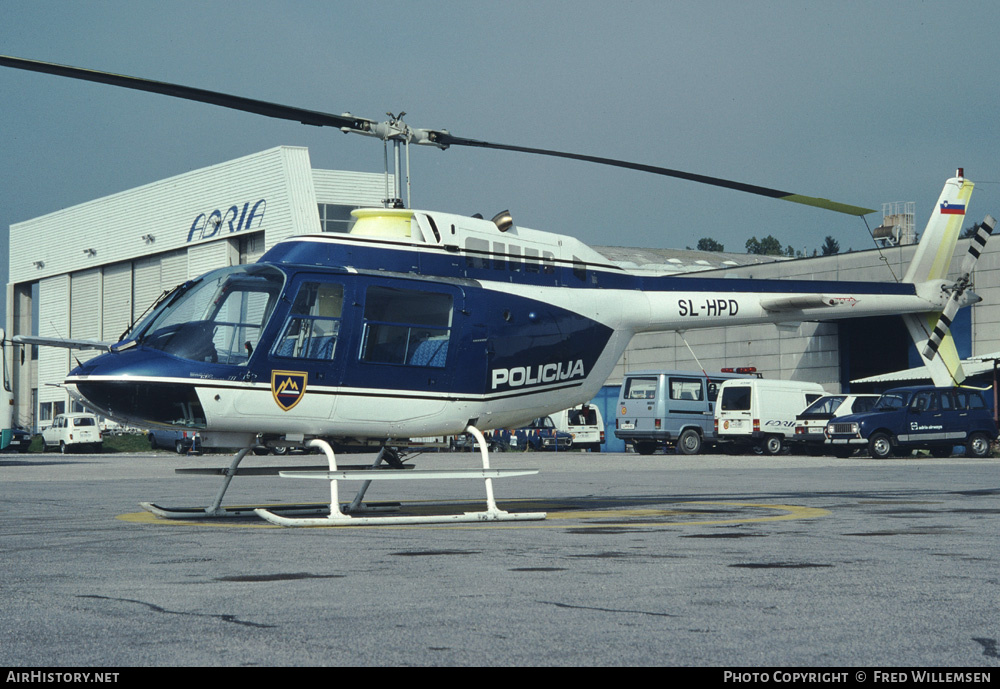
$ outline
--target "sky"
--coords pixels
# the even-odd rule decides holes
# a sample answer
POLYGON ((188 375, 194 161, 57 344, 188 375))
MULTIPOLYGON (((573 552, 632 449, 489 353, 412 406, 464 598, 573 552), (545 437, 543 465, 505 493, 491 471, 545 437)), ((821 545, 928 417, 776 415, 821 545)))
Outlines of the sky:
MULTIPOLYGON (((998 60, 993 52, 1000 2, 825 2, 798 0, 520 1, 172 0, 0 0, 0 54, 149 78, 337 114, 348 112, 375 120, 404 110, 410 126, 449 130, 456 136, 628 160, 745 182, 881 210, 883 202, 915 201, 918 231, 923 228, 945 180, 960 166, 977 186, 970 205, 970 224, 989 213, 1000 216, 1000 163, 996 148, 1000 100, 998 60)), ((0 67, 0 249, 7 255, 9 225, 130 188, 281 145, 308 146, 313 168, 382 172, 384 151, 378 140, 146 93, 0 67)), ((809 254, 831 234, 845 251, 873 246, 864 222, 855 217, 679 180, 578 162, 500 151, 414 147, 410 154, 413 207, 489 217, 507 208, 518 225, 576 236, 588 244, 664 248, 694 247, 700 237, 712 237, 731 251, 743 252, 747 238, 771 236, 809 254)), ((0 278, 7 283, 8 262, 1 261, 0 278)), ((882 220, 879 213, 867 216, 872 229, 882 220)))

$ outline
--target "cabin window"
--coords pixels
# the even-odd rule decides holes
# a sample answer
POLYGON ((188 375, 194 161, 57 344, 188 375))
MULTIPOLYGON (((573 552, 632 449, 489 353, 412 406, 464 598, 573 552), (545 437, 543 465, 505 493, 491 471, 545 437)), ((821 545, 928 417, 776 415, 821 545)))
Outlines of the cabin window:
POLYGON ((300 287, 288 317, 282 334, 273 351, 276 356, 307 359, 328 360, 333 358, 340 329, 342 313, 344 289, 341 284, 333 283, 305 282, 300 287))
POLYGON ((701 380, 697 379, 673 378, 669 378, 670 400, 687 401, 701 401, 703 392, 701 380))
POLYGON ((494 241, 493 246, 493 266, 494 270, 506 270, 505 244, 494 241))
POLYGON ((526 272, 532 273, 536 273, 540 272, 540 261, 539 263, 540 252, 537 250, 529 247, 525 247, 524 252, 525 259, 524 262, 526 272))
POLYGON ((638 377, 627 379, 626 383, 625 398, 630 400, 645 399, 654 399, 656 395, 657 382, 657 378, 653 377, 638 377))
POLYGON ((522 268, 521 249, 520 245, 510 244, 508 246, 508 259, 507 261, 509 272, 521 272, 522 268))
POLYGON ((466 266, 470 268, 479 268, 484 269, 489 267, 489 243, 485 240, 474 238, 466 238, 466 266))
POLYGON ((910 409, 917 412, 934 411, 938 410, 937 399, 937 395, 935 391, 923 391, 916 394, 911 401, 910 409))
POLYGON ((542 251, 542 266, 543 273, 551 275, 555 273, 555 257, 553 253, 548 251, 542 251))
POLYGON ((375 286, 367 289, 364 312, 364 327, 360 358, 366 362, 443 368, 446 362, 452 321, 453 297, 449 294, 375 286))

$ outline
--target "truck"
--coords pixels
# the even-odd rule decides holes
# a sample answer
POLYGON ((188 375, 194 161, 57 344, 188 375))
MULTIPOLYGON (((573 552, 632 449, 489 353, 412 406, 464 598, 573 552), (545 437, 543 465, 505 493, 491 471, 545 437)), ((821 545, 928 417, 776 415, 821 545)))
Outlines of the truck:
POLYGON ((728 380, 721 385, 715 413, 715 429, 719 442, 724 443, 730 451, 751 448, 768 455, 776 455, 783 451, 794 436, 797 416, 808 406, 827 393, 819 383, 787 380, 751 379, 747 380, 728 380))
POLYGON ((650 370, 630 372, 625 375, 617 405, 614 433, 616 437, 630 443, 639 454, 648 455, 662 448, 694 456, 716 443, 713 421, 718 390, 724 381, 736 379, 751 379, 752 368, 728 370, 717 374, 677 370, 650 370))

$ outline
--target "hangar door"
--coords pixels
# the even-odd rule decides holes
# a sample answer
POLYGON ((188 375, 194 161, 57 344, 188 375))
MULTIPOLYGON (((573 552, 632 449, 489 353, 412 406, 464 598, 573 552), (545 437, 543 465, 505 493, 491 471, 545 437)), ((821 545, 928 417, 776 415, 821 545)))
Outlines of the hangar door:
MULTIPOLYGON (((873 384, 851 385, 849 380, 889 373, 919 366, 923 363, 900 316, 851 319, 839 322, 840 365, 842 390, 856 392, 879 392, 894 385, 881 384, 877 387, 873 384)), ((971 326, 970 309, 961 309, 952 324, 951 331, 960 357, 969 357, 971 349, 971 326)))

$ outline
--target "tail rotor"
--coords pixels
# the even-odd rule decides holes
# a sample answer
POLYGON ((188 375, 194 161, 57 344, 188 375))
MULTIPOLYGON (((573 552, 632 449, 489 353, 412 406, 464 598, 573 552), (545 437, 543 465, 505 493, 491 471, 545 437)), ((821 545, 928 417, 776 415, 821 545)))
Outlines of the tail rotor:
POLYGON ((937 354, 942 341, 947 335, 950 330, 951 324, 962 303, 962 299, 972 282, 972 272, 986 244, 996 225, 996 220, 988 214, 983 222, 976 227, 976 231, 962 264, 960 276, 952 287, 948 288, 951 292, 949 299, 922 351, 923 356, 929 360, 933 359, 937 354))

